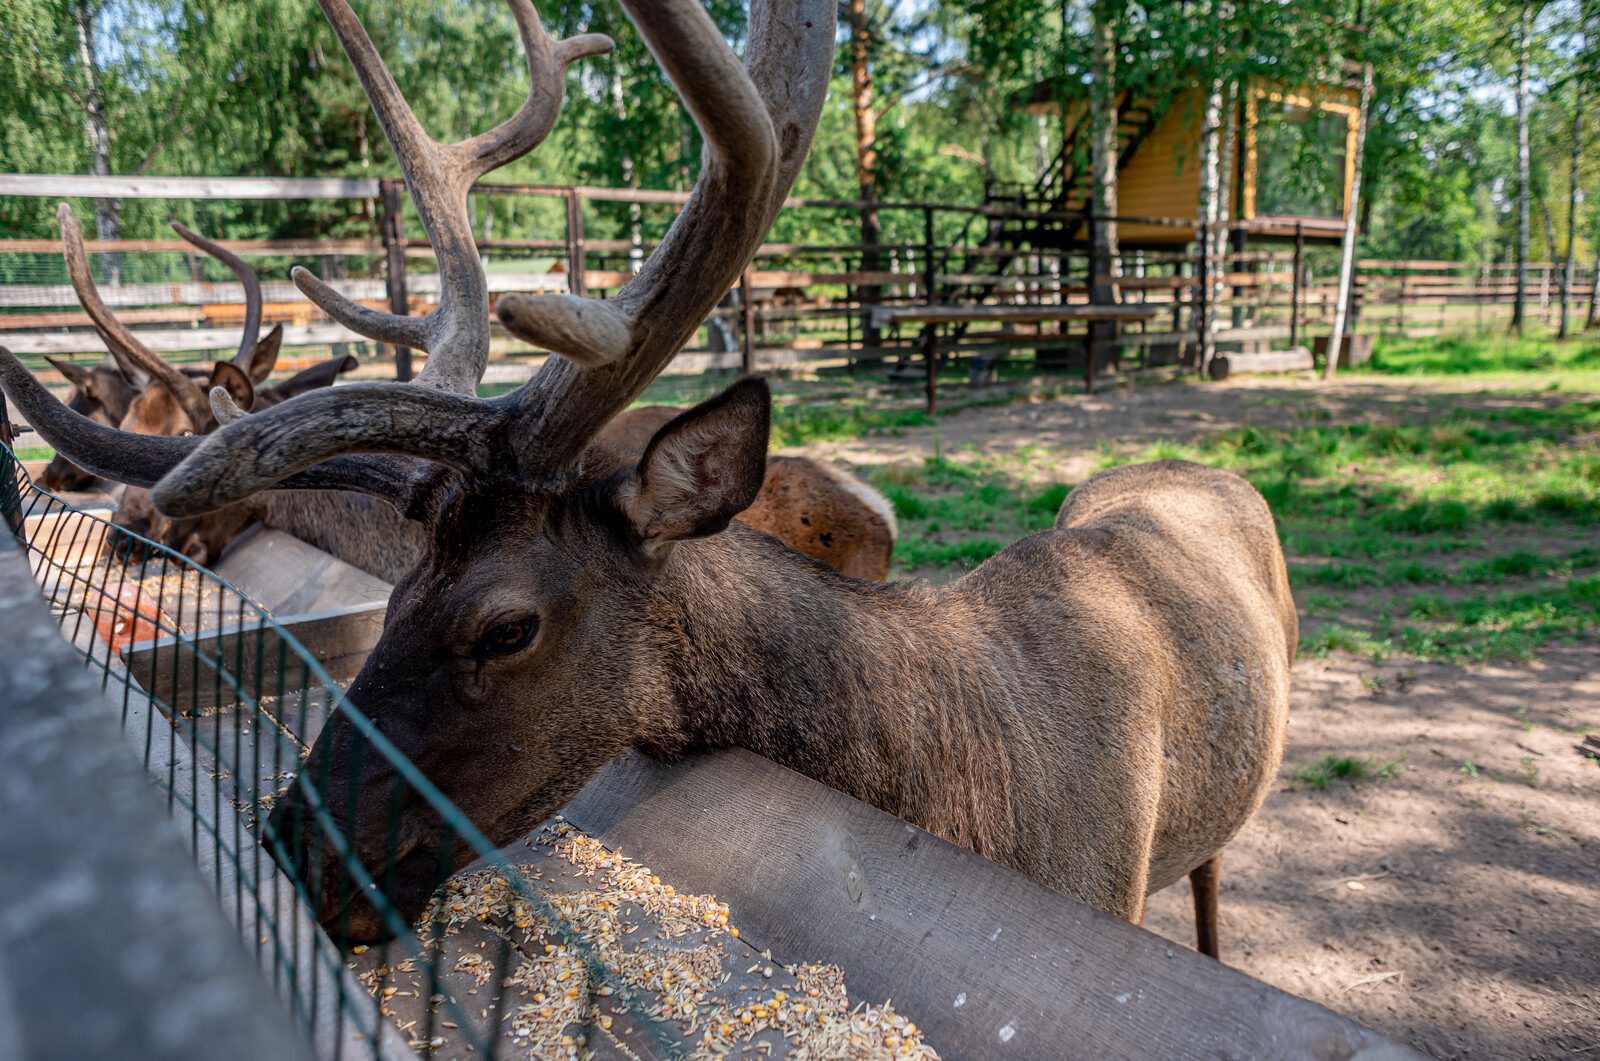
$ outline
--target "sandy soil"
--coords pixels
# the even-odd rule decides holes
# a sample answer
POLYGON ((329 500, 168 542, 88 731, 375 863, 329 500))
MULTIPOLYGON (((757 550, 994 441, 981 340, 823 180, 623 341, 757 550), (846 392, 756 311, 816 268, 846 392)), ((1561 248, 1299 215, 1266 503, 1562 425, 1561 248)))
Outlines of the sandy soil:
MULTIPOLYGON (((1600 761, 1583 753, 1581 727, 1600 725, 1600 646, 1553 649, 1533 666, 1466 668, 1420 664, 1397 657, 1382 666, 1339 656, 1297 662, 1285 767, 1265 806, 1225 853, 1221 907, 1223 960, 1263 980, 1332 1008, 1439 1058, 1600 1058, 1600 761), (1331 754, 1395 764, 1392 778, 1318 789, 1290 784, 1296 767, 1331 754)), ((1454 405, 1524 404, 1570 400, 1571 394, 1526 397, 1443 384, 1343 383, 1327 388, 1298 380, 1248 379, 1226 385, 1138 387, 1039 402, 964 410, 933 427, 795 451, 861 466, 921 460, 971 444, 983 453, 1026 451, 1029 475, 1075 483, 1091 472, 1100 444, 1139 445, 1246 424, 1280 425, 1322 419, 1381 422, 1441 415, 1454 405)), ((1146 927, 1188 946, 1195 938, 1187 882, 1151 898, 1146 927)))

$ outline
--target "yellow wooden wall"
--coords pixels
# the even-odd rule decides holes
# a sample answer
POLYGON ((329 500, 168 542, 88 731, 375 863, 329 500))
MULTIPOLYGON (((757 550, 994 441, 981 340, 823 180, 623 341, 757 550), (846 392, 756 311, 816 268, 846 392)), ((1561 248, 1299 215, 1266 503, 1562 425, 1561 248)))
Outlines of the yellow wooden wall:
MULTIPOLYGON (((1121 216, 1163 218, 1194 218, 1197 213, 1199 192, 1199 146, 1204 102, 1197 90, 1187 89, 1174 100, 1157 125, 1119 174, 1118 211, 1121 216)), ((1119 237, 1127 241, 1186 243, 1194 238, 1193 229, 1128 224, 1119 226, 1119 237)))
MULTIPOLYGON (((1199 153, 1204 100, 1198 88, 1185 89, 1170 105, 1160 121, 1119 175, 1118 212, 1121 216, 1184 219, 1197 217, 1199 194, 1199 153)), ((1262 97, 1281 99, 1285 96, 1276 90, 1256 89, 1250 95, 1240 142, 1234 154, 1241 168, 1234 212, 1238 218, 1254 217, 1255 140, 1251 126, 1255 116, 1255 101, 1262 97)), ((1195 238, 1194 228, 1129 224, 1119 226, 1119 238, 1131 242, 1183 244, 1195 238)), ((1347 170, 1353 169, 1357 91, 1342 88, 1324 89, 1316 106, 1347 117, 1350 139, 1347 170)), ((1291 100, 1311 105, 1311 99, 1304 93, 1291 93, 1291 100)), ((1346 174, 1347 193, 1351 173, 1346 174)))

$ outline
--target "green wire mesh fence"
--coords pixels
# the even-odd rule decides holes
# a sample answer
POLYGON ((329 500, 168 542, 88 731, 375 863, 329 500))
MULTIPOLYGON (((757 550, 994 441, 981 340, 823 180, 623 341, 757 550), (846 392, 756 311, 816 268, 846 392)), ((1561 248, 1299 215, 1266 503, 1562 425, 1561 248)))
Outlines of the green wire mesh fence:
MULTIPOLYGON (((267 977, 321 1057, 590 1057, 588 1026, 599 1017, 598 996, 633 1013, 644 1006, 573 920, 515 867, 343 695, 343 689, 295 636, 239 590, 180 555, 36 488, 11 450, 0 444, 0 515, 21 546, 60 629, 121 707, 124 730, 187 835, 198 865, 267 977), (433 885, 443 886, 464 848, 495 881, 470 895, 477 950, 444 947, 444 936, 461 931, 461 889, 439 894, 417 925, 408 925, 391 903, 402 807, 429 807, 437 827, 423 847, 439 854, 433 885), (350 786, 348 808, 325 801, 327 759, 318 778, 299 768, 325 722, 337 712, 350 719, 349 777, 380 777, 391 812, 385 857, 364 863, 351 844, 362 780, 350 786), (364 947, 352 941, 351 908, 359 895, 390 939, 364 947), (281 800, 289 813, 270 813, 281 800)), ((641 1013, 630 1046, 635 1056, 676 1057, 678 1045, 641 1013)))

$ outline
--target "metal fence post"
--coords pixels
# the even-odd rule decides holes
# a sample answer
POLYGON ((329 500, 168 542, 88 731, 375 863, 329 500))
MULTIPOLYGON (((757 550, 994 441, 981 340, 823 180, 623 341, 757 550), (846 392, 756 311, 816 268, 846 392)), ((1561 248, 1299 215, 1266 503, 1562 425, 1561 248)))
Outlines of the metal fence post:
MULTIPOLYGON (((402 316, 408 315, 403 226, 400 192, 401 181, 387 178, 380 181, 380 190, 382 214, 382 239, 386 254, 388 275, 387 285, 391 313, 402 316)), ((397 380, 404 382, 412 379, 411 349, 402 346, 392 346, 397 380)))

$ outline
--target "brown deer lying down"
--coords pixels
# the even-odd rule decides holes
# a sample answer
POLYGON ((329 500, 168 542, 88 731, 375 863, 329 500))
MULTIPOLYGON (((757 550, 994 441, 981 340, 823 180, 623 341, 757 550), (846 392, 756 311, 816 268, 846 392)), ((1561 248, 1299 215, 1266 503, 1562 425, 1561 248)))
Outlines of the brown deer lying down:
MULTIPOLYGON (((257 274, 236 255, 173 221, 172 226, 180 236, 230 267, 242 283, 245 295, 245 323, 239 348, 232 360, 216 362, 209 370, 179 369, 158 356, 117 320, 100 298, 89 269, 80 226, 67 203, 61 203, 57 214, 69 276, 80 302, 111 351, 120 377, 136 389, 117 411, 110 386, 95 387, 114 372, 110 368, 95 369, 100 375, 80 383, 63 363, 51 362, 77 385, 74 397, 91 393, 100 398, 99 422, 113 422, 124 431, 147 435, 204 434, 218 425, 206 390, 222 387, 234 405, 244 410, 268 408, 305 391, 331 385, 338 374, 356 365, 354 357, 334 358, 307 369, 274 386, 262 387, 276 365, 282 338, 281 324, 258 340, 263 298, 257 274)), ((264 514, 264 503, 254 498, 198 518, 173 520, 156 513, 143 486, 129 486, 112 518, 117 526, 180 551, 202 565, 213 562, 229 542, 264 514)), ((67 480, 67 469, 94 483, 100 481, 59 455, 50 467, 63 466, 58 480, 67 480)), ((109 545, 126 548, 128 539, 116 538, 109 545)))
MULTIPOLYGON (((769 457, 763 485, 754 502, 737 516, 739 522, 775 537, 793 549, 854 577, 883 581, 888 575, 898 529, 892 506, 880 493, 843 469, 830 464, 797 457, 769 457)), ((611 421, 597 439, 630 453, 642 453, 657 430, 683 411, 673 406, 647 406, 626 411, 611 421)))
MULTIPOLYGON (((623 5, 683 98, 705 137, 703 168, 691 198, 641 272, 613 298, 504 297, 496 313, 514 334, 556 353, 527 385, 493 400, 473 396, 488 354, 487 294, 465 199, 474 180, 534 147, 554 124, 566 64, 609 47, 604 38, 549 39, 525 0, 511 2, 530 56, 530 101, 501 128, 446 146, 423 133, 345 0, 320 0, 388 135, 441 265, 443 300, 428 318, 388 317, 349 303, 300 270, 296 282, 332 315, 376 339, 428 350, 427 366, 411 384, 367 383, 309 393, 195 439, 123 435, 73 415, 0 353, 0 383, 42 435, 92 471, 151 483, 159 510, 188 518, 269 488, 358 490, 384 499, 428 527, 427 553, 390 598, 385 631, 348 695, 496 844, 511 843, 565 804, 608 762, 631 747, 662 757, 738 743, 1111 912, 1137 921, 1148 893, 1189 874, 1214 889, 1216 856, 1261 802, 1281 756, 1297 623, 1273 521, 1259 494, 1232 474, 1178 461, 1120 468, 1090 479, 1068 498, 1054 528, 1018 541, 960 581, 938 589, 852 580, 732 521, 761 490, 771 403, 764 382, 749 378, 660 428, 636 463, 590 443, 673 357, 752 259, 808 151, 833 65, 834 0, 757 0, 751 8, 744 68, 693 0, 623 0, 623 5)), ((437 850, 439 819, 417 801, 398 809, 398 851, 390 851, 393 768, 369 750, 352 777, 355 725, 340 714, 320 734, 302 776, 327 780, 320 801, 406 918, 424 908, 441 861, 459 868, 471 852, 437 850)), ((319 912, 364 937, 383 931, 365 898, 349 903, 329 872, 319 912)), ((270 818, 280 838, 306 807, 298 786, 270 818)), ((1214 922, 1205 920, 1202 941, 1215 954, 1214 922)), ((305 850, 293 869, 315 879, 305 850)))

